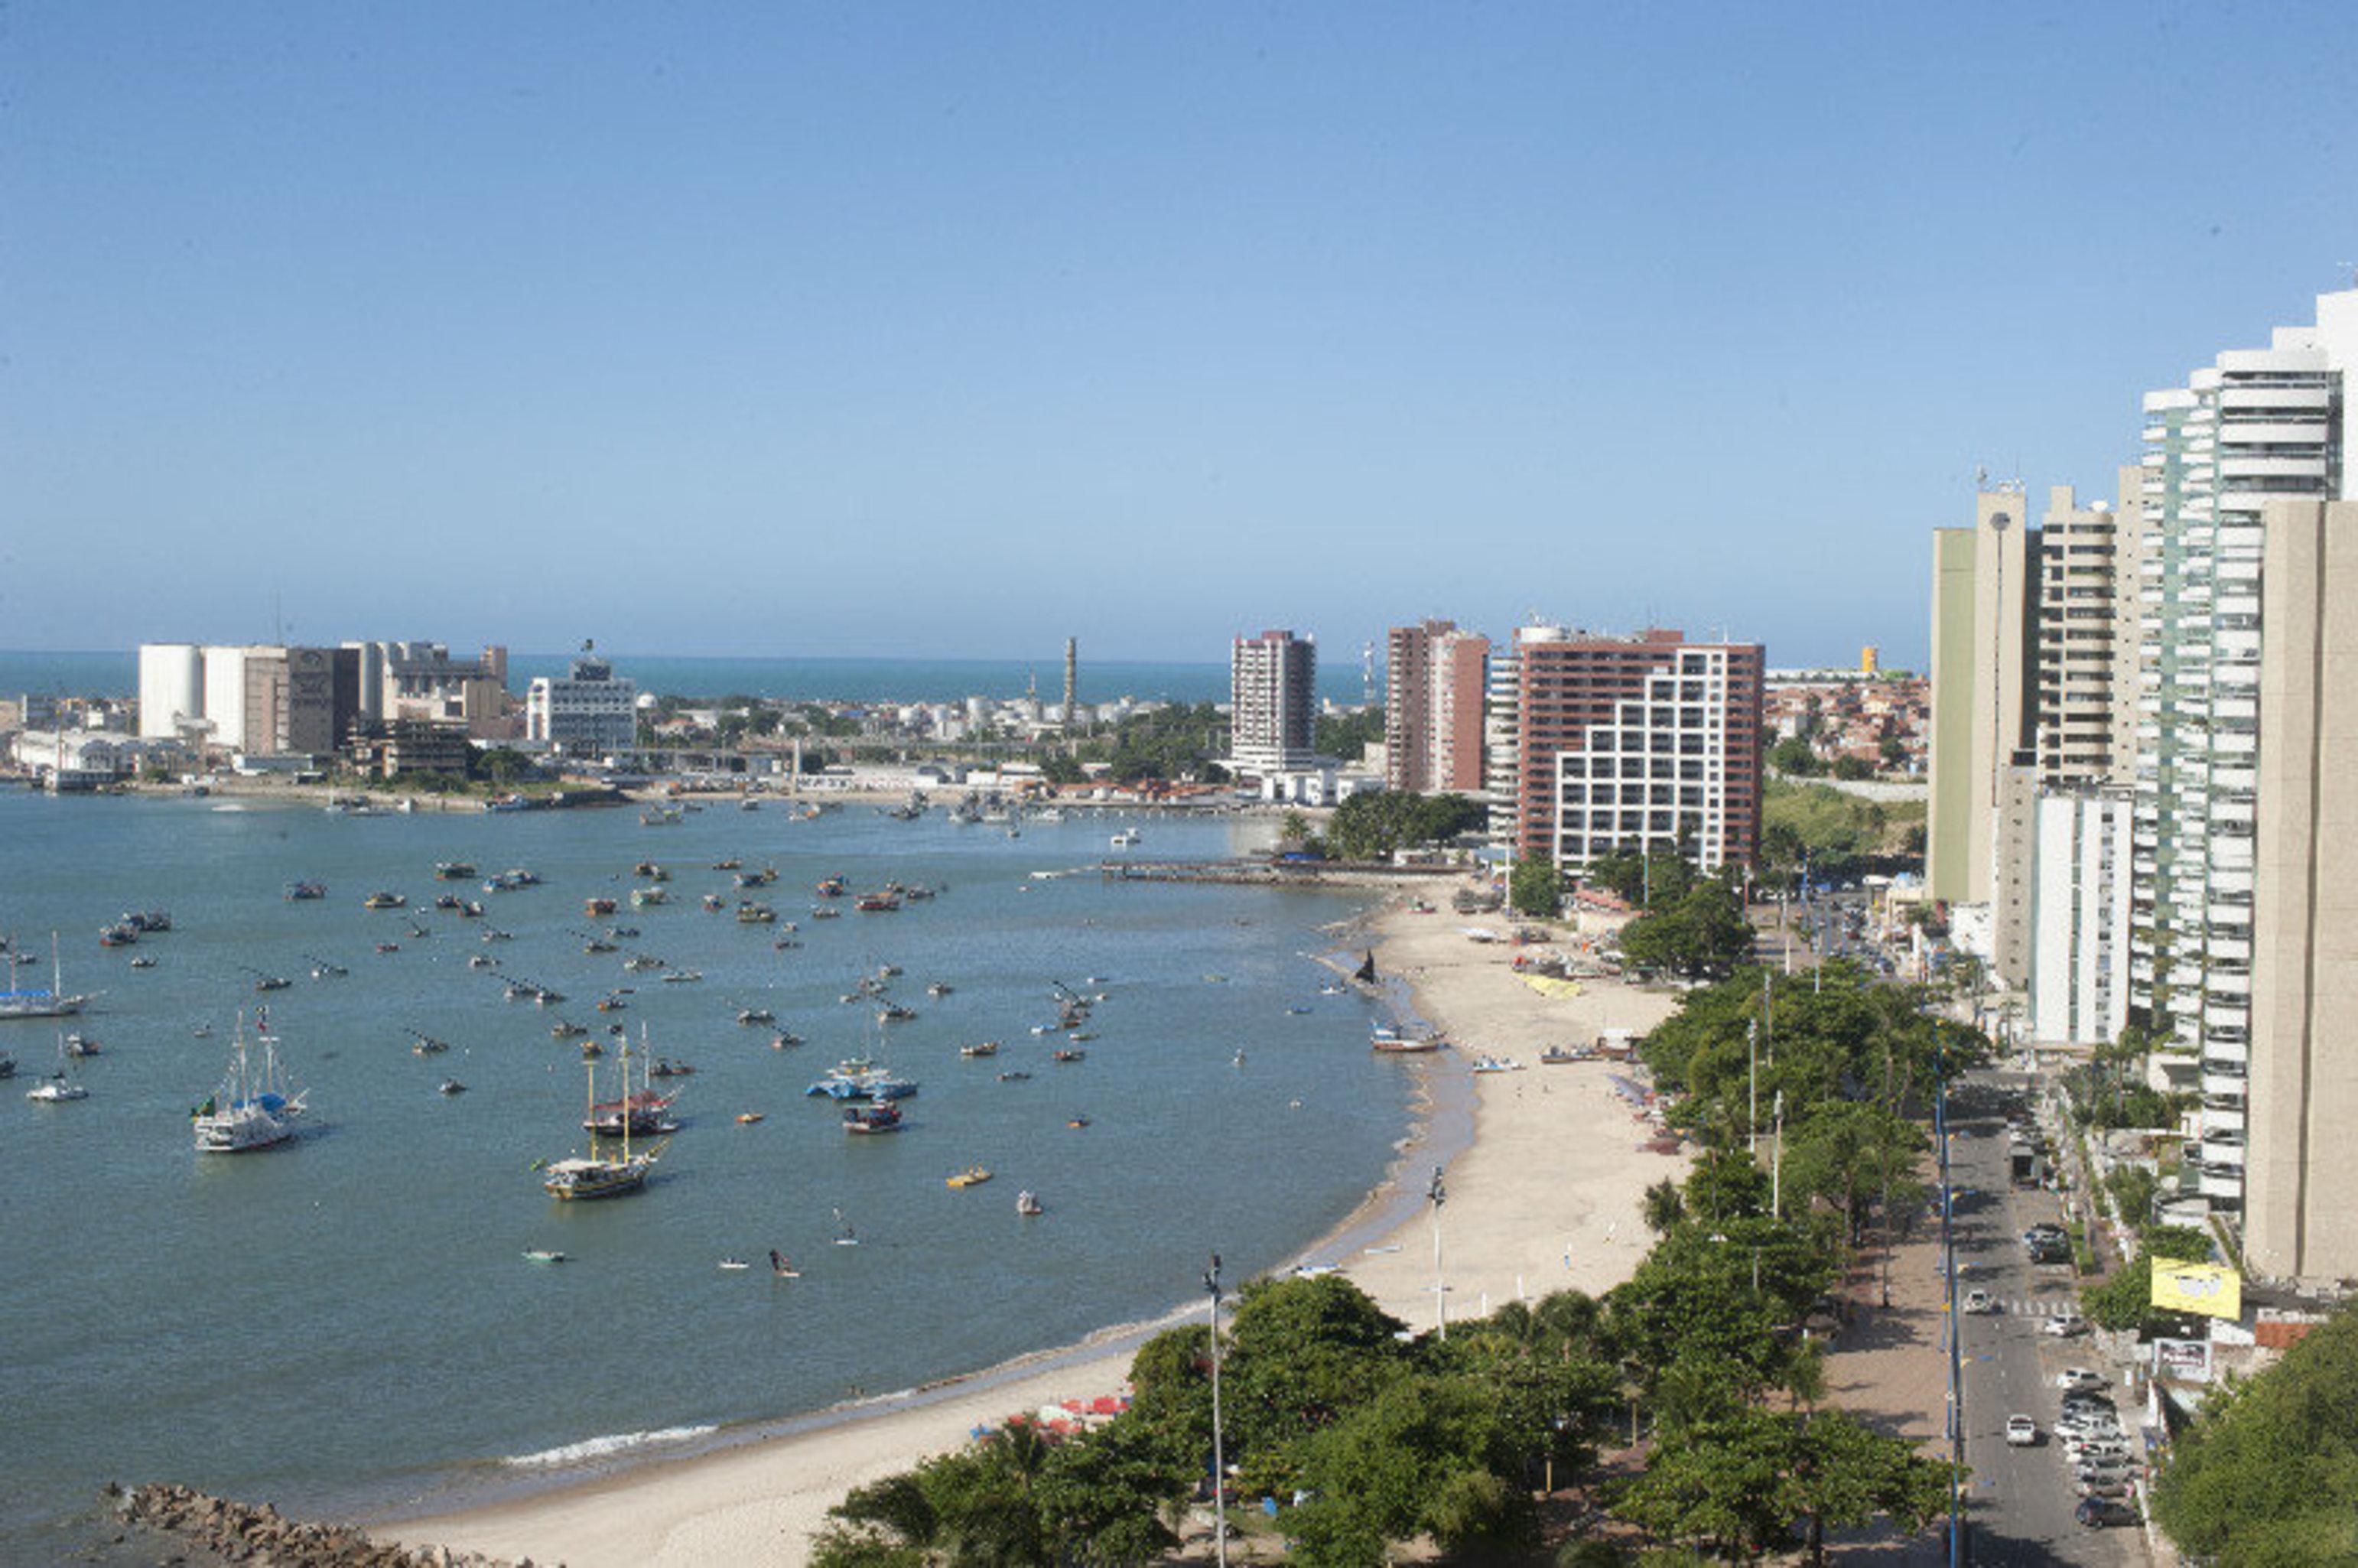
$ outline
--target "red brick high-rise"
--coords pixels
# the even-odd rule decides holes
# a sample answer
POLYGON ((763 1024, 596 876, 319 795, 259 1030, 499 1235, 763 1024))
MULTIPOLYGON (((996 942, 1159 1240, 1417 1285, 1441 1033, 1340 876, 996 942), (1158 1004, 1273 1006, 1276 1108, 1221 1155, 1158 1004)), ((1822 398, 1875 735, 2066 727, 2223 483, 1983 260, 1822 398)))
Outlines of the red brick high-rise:
POLYGON ((1397 791, 1476 795, 1485 789, 1483 701, 1488 640, 1458 629, 1449 621, 1427 621, 1419 625, 1394 627, 1389 632, 1385 720, 1387 788, 1397 791))

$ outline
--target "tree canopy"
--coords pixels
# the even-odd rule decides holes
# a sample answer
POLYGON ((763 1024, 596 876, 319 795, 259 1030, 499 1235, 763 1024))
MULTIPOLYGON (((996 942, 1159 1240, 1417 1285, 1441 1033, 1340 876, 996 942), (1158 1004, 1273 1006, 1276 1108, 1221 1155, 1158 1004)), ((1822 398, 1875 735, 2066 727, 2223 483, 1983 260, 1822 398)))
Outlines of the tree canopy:
POLYGON ((2186 1553, 2243 1568, 2277 1568, 2358 1560, 2358 1318, 2344 1309, 2289 1349, 2281 1361, 2247 1380, 2213 1393, 2158 1477, 2153 1498, 2155 1519, 2186 1553))
POLYGON ((1338 859, 1356 860, 1388 860, 1397 849, 1446 841, 1486 823, 1487 808, 1459 795, 1385 791, 1355 795, 1337 806, 1324 836, 1328 852, 1338 859))

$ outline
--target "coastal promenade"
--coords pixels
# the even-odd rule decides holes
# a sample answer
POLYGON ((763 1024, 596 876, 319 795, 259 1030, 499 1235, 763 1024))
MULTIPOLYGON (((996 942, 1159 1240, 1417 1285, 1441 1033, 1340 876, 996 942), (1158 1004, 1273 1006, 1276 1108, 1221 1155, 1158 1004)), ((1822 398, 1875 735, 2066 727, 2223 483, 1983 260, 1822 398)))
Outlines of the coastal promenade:
MULTIPOLYGON (((1422 1075, 1423 1113, 1385 1182, 1339 1229, 1303 1249, 1302 1264, 1339 1267, 1388 1310, 1418 1328, 1433 1324, 1444 1302, 1452 1319, 1480 1315, 1511 1299, 1570 1288, 1599 1292, 1627 1277, 1647 1249, 1639 1206, 1647 1184, 1683 1171, 1685 1157, 1645 1151, 1650 1133, 1617 1091, 1606 1063, 1541 1065, 1542 1048, 1586 1043, 1609 1027, 1646 1031, 1672 1011, 1673 998, 1613 982, 1583 982, 1575 993, 1541 995, 1512 968, 1514 948, 1468 940, 1456 919, 1393 903, 1372 915, 1368 932, 1379 969, 1417 1018, 1449 1033, 1456 1050, 1399 1059, 1399 1070, 1422 1075), (1446 1169, 1437 1279, 1433 1212, 1424 1197, 1435 1164, 1446 1169), (1522 1070, 1474 1075, 1470 1064, 1483 1054, 1519 1061, 1522 1070)), ((657 1463, 448 1516, 373 1522, 378 1538, 586 1568, 708 1563, 802 1564, 829 1508, 847 1493, 967 1442, 974 1431, 1044 1405, 1119 1392, 1137 1346, 1162 1328, 1203 1315, 1192 1303, 1164 1321, 1110 1329, 1086 1342, 922 1390, 874 1399, 792 1422, 776 1435, 691 1458, 657 1463)))

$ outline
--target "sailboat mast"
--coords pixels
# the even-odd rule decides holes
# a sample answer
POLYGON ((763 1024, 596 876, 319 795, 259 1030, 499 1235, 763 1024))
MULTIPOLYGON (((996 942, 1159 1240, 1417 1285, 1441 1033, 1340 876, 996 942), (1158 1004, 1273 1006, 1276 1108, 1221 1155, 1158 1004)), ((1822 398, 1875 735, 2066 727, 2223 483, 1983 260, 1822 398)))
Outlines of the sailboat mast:
POLYGON ((585 1122, 590 1132, 590 1159, 598 1159, 598 1145, 597 1120, 595 1111, 595 1060, 585 1059, 586 1093, 585 1098, 585 1122))
POLYGON ((626 1166, 630 1160, 631 1108, 629 1101, 630 1091, 628 1086, 628 1037, 626 1030, 622 1037, 620 1081, 622 1093, 622 1160, 626 1166))

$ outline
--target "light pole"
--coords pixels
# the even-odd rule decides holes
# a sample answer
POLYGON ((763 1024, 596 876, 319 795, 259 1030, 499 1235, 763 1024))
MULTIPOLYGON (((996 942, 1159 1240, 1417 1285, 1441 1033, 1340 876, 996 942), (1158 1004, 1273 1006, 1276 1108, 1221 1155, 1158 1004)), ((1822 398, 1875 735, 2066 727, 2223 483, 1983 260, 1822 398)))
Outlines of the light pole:
POLYGON ((1209 1300, 1211 1332, 1211 1367, 1214 1466, 1213 1480, 1216 1519, 1216 1552, 1218 1568, 1226 1568, 1225 1473, 1220 1400, 1220 1350, 1218 1336, 1220 1289, 1220 1258, 1214 1253, 1203 1279, 1209 1300))
POLYGON ((1432 1206, 1433 1217, 1436 1308, 1438 1338, 1446 1341, 1446 1315, 1445 1285, 1444 1281, 1441 1211, 1446 1197, 1442 1167, 1437 1164, 1433 1169, 1428 1194, 1432 1206))

